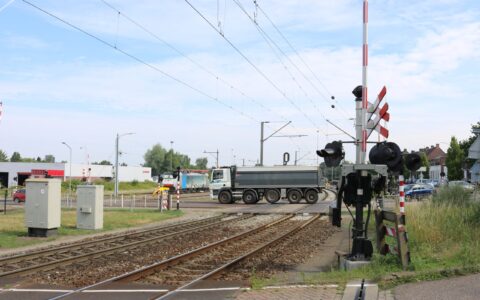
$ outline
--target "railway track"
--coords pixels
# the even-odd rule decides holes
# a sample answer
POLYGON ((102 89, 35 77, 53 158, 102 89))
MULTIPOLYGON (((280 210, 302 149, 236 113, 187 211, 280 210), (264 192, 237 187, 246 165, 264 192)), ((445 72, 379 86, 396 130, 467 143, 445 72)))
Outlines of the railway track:
POLYGON ((105 289, 110 285, 115 285, 135 282, 159 285, 168 288, 168 292, 157 295, 158 299, 165 299, 181 291, 189 288, 201 281, 215 276, 223 272, 237 263, 278 242, 302 229, 319 218, 319 215, 305 217, 305 216, 296 217, 292 214, 271 222, 243 232, 236 235, 195 249, 186 253, 172 257, 151 265, 120 276, 116 277, 58 296, 52 299, 73 298, 77 294, 101 288, 105 289))
POLYGON ((119 251, 122 251, 143 245, 156 242, 161 239, 188 233, 209 228, 218 225, 251 217, 251 215, 245 215, 223 220, 226 216, 219 216, 183 223, 157 227, 130 233, 97 239, 93 239, 88 241, 67 245, 61 247, 42 250, 20 255, 12 256, 0 259, 0 280, 7 277, 19 276, 28 274, 42 270, 47 270, 52 269, 58 266, 63 266, 101 256, 119 251))

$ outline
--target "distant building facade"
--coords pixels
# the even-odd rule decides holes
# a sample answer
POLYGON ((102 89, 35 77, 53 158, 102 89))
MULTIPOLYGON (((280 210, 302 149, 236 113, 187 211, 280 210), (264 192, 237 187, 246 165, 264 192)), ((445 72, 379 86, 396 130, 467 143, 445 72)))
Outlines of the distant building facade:
MULTIPOLYGON (((20 185, 24 185, 25 180, 29 178, 37 178, 46 177, 59 178, 67 181, 70 177, 70 163, 46 163, 24 162, 0 162, 0 185, 4 187, 10 187, 20 185)), ((71 179, 87 180, 104 179, 109 180, 114 178, 114 167, 111 165, 95 165, 79 164, 71 163, 71 179)), ((136 180, 140 182, 152 180, 151 172, 151 168, 138 166, 119 166, 119 181, 131 181, 136 180)))
POLYGON ((439 180, 441 176, 440 175, 443 171, 448 178, 448 170, 445 163, 447 154, 440 148, 439 144, 435 144, 437 145, 420 149, 419 152, 425 153, 429 162, 430 166, 429 173, 430 179, 434 179, 439 180))

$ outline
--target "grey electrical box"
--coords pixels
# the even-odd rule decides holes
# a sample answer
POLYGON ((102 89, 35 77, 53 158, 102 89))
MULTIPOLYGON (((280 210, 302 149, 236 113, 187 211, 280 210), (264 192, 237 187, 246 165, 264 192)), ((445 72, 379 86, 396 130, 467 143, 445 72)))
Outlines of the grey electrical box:
POLYGON ((25 222, 27 228, 28 226, 28 236, 34 236, 45 237, 53 235, 57 233, 57 228, 60 227, 61 221, 61 181, 58 179, 39 178, 37 179, 26 179, 25 222))
POLYGON ((104 189, 104 185, 78 185, 77 188, 77 228, 82 229, 103 229, 103 211, 104 189))

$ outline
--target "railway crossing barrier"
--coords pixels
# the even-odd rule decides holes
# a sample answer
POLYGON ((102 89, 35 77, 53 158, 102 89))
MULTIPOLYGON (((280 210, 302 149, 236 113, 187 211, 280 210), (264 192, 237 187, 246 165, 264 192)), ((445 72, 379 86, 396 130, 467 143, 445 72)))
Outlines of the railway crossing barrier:
POLYGON ((376 208, 375 212, 377 249, 380 254, 383 255, 390 253, 398 255, 401 263, 404 270, 406 270, 410 262, 410 253, 408 247, 408 238, 405 225, 404 188, 403 176, 399 175, 399 204, 400 212, 389 211, 376 208), (387 240, 392 240, 396 242, 396 245, 387 244, 387 240))

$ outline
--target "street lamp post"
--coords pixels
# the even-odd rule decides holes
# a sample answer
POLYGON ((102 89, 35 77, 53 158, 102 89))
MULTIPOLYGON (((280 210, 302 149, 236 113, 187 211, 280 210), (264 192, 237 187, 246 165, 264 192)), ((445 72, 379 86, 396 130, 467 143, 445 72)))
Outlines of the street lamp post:
POLYGON ((117 133, 115 147, 115 173, 114 192, 114 197, 116 198, 118 197, 119 181, 119 141, 120 137, 128 135, 132 135, 135 133, 129 133, 121 134, 121 135, 117 133))
POLYGON ((170 168, 171 167, 170 169, 173 174, 173 145, 174 141, 170 141, 171 147, 171 164, 170 168))
POLYGON ((69 152, 69 190, 67 196, 67 207, 69 207, 69 200, 71 192, 71 184, 72 176, 71 172, 72 158, 72 150, 71 146, 66 143, 67 142, 62 142, 67 148, 68 146, 69 152))

